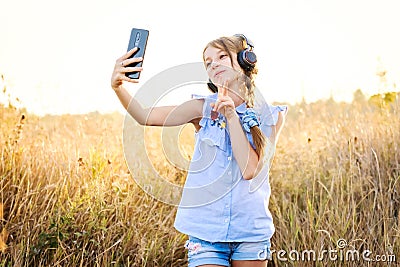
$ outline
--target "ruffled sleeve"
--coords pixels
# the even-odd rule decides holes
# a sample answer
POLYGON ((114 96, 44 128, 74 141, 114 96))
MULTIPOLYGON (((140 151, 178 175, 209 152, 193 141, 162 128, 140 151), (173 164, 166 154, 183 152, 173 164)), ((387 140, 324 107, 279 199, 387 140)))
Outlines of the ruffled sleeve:
MULTIPOLYGON (((194 99, 204 99, 203 110, 203 115, 199 123, 201 127, 198 133, 198 137, 201 141, 205 141, 210 144, 211 143, 219 148, 224 151, 228 151, 228 142, 225 140, 229 139, 227 131, 225 127, 218 127, 215 123, 211 118, 211 114, 212 108, 210 104, 216 102, 218 94, 214 94, 205 96, 193 94, 192 97, 194 99)), ((222 120, 225 120, 221 113, 220 115, 222 120)))
POLYGON ((217 94, 207 95, 206 96, 202 95, 192 94, 192 99, 203 99, 204 101, 203 110, 203 114, 202 118, 199 123, 199 125, 204 128, 207 122, 207 121, 211 119, 211 114, 212 108, 210 104, 215 102, 217 98, 217 94))
POLYGON ((263 115, 261 119, 261 124, 265 125, 272 126, 276 125, 278 120, 279 112, 283 112, 283 115, 286 116, 288 108, 286 105, 270 105, 266 104, 263 109, 262 112, 263 115))
POLYGON ((267 137, 270 137, 272 132, 272 126, 274 126, 277 124, 279 116, 279 112, 283 112, 282 113, 285 117, 289 108, 285 105, 270 105, 266 103, 261 107, 260 113, 261 115, 260 124, 260 128, 267 137))

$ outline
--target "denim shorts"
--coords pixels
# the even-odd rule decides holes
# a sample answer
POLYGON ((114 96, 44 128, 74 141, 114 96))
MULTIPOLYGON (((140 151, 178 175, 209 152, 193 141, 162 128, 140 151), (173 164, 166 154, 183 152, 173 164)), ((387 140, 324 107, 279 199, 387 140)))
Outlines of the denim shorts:
POLYGON ((189 235, 189 240, 186 241, 185 248, 188 249, 188 257, 189 267, 193 267, 206 264, 212 264, 226 266, 230 266, 231 260, 267 260, 271 258, 270 244, 270 240, 255 242, 209 242, 190 236, 189 235))

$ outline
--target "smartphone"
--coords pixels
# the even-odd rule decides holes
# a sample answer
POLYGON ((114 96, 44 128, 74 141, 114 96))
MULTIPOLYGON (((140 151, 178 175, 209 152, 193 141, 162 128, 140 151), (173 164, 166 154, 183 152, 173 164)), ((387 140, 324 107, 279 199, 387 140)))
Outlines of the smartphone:
MULTIPOLYGON (((137 51, 129 58, 136 57, 140 57, 144 58, 149 32, 148 30, 142 29, 132 28, 131 33, 127 51, 128 51, 135 47, 138 47, 138 51, 137 51)), ((141 72, 131 72, 124 74, 128 77, 132 79, 139 79, 140 73, 141 72)), ((129 65, 126 66, 128 67, 141 67, 143 62, 142 60, 141 62, 133 63, 129 65)))

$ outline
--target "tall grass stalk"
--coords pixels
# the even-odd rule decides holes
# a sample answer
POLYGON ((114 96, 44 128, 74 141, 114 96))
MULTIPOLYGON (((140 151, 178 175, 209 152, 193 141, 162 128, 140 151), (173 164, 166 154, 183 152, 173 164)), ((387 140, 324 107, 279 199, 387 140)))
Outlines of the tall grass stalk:
MULTIPOLYGON (((140 189, 131 177, 125 163, 122 146, 122 116, 118 114, 99 114, 51 116, 38 117, 18 109, 0 106, 1 114, 0 211, 0 265, 5 266, 186 266, 185 236, 175 231, 173 225, 176 208, 155 200, 140 189)), ((361 250, 369 249, 374 254, 394 254, 400 262, 400 141, 400 122, 398 103, 390 107, 376 108, 366 104, 346 104, 329 101, 322 101, 308 105, 300 104, 291 106, 284 129, 280 137, 270 176, 272 191, 270 206, 277 231, 272 239, 272 248, 276 250, 320 250, 324 248, 337 248, 336 242, 341 238, 345 239, 349 247, 361 250)), ((182 185, 185 173, 168 165, 157 149, 160 135, 153 127, 145 134, 149 141, 149 155, 153 155, 157 168, 173 182, 182 185)), ((282 263, 274 253, 270 266, 361 266, 364 262, 301 261, 289 260, 282 263)), ((182 134, 186 138, 179 138, 185 157, 189 157, 193 140, 192 129, 188 128, 182 134)))

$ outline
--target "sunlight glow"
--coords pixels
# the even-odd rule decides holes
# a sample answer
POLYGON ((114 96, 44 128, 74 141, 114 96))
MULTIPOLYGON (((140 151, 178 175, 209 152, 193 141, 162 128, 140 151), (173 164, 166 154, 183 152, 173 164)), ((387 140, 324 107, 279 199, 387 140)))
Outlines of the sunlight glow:
POLYGON ((154 9, 152 2, 142 2, 140 9, 131 1, 98 2, 94 1, 79 2, 75 0, 60 5, 48 0, 44 0, 39 3, 27 1, 22 10, 19 2, 7 1, 0 18, 1 27, 0 34, 2 41, 0 45, 0 74, 4 75, 10 92, 14 97, 18 97, 29 110, 38 114, 83 113, 93 111, 108 112, 122 109, 110 86, 110 80, 115 60, 126 51, 131 27, 148 28, 150 35, 140 85, 127 85, 133 94, 144 82, 165 69, 181 64, 201 61, 203 49, 207 42, 220 36, 244 33, 254 42, 259 64, 258 86, 269 101, 296 103, 302 100, 314 101, 331 97, 338 101, 351 101, 353 92, 360 88, 368 96, 384 90, 397 90, 395 84, 400 84, 400 41, 395 35, 400 18, 396 13, 400 6, 399 2, 394 0, 372 1, 346 1, 342 0, 320 1, 268 1, 264 3, 253 2, 251 23, 244 23, 236 15, 241 2, 237 1, 222 3, 208 0, 191 7, 186 2, 176 1, 163 2, 154 9), (386 69, 388 73, 385 87, 376 74, 378 67, 386 69))

